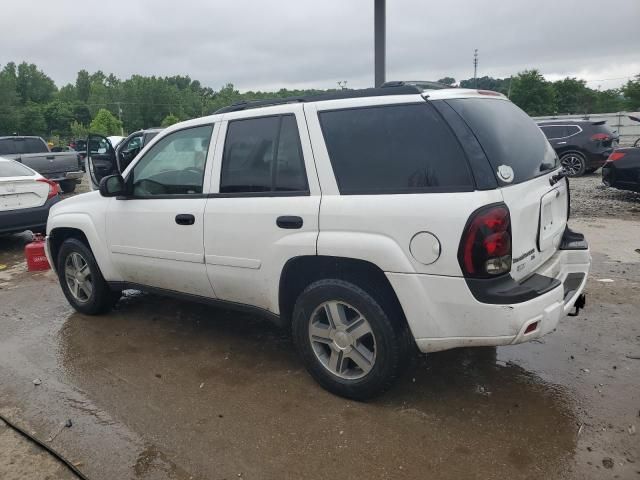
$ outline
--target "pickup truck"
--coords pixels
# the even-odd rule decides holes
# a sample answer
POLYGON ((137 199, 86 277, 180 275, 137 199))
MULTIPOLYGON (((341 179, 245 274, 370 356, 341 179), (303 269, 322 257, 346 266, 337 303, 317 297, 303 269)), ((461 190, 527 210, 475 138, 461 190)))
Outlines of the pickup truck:
POLYGON ((81 161, 77 152, 51 152, 45 141, 41 137, 29 136, 9 136, 0 138, 0 157, 12 159, 24 164, 47 178, 58 183, 64 193, 73 192, 79 182, 80 183, 84 174, 81 161))

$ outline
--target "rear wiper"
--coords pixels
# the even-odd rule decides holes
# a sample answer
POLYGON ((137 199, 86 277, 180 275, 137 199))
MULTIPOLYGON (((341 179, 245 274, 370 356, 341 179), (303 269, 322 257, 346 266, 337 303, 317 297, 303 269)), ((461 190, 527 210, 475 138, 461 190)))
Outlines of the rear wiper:
POLYGON ((567 172, 563 169, 561 171, 549 178, 549 182, 551 186, 555 185, 557 183, 562 179, 568 176, 567 172))

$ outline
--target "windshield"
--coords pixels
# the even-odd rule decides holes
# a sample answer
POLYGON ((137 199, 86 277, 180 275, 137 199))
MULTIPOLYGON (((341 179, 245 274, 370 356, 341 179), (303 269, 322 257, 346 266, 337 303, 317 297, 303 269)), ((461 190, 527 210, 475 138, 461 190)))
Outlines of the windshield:
POLYGON ((520 183, 531 179, 559 167, 559 162, 555 152, 538 126, 526 113, 509 101, 505 100, 477 98, 447 99, 448 104, 463 118, 472 130, 483 148, 493 168, 496 178, 502 180, 503 176, 498 174, 498 170, 503 171, 505 165, 513 170, 513 179, 510 183, 520 183))

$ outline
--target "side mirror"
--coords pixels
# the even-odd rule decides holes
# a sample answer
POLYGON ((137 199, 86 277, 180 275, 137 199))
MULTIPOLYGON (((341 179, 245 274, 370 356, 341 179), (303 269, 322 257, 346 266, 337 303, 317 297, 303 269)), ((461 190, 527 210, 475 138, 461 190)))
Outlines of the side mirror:
POLYGON ((126 185, 124 180, 122 176, 118 174, 104 177, 100 182, 99 187, 100 194, 104 197, 113 197, 127 194, 126 193, 126 185))

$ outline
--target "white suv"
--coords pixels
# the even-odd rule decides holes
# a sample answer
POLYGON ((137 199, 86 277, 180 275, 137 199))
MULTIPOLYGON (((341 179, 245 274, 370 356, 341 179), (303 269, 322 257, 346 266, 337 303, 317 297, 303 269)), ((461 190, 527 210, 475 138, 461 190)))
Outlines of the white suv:
POLYGON ((415 345, 424 353, 460 347, 509 345, 531 340, 555 329, 559 321, 575 307, 584 307, 583 289, 590 266, 590 254, 583 236, 568 229, 569 191, 556 155, 535 122, 502 95, 486 91, 451 89, 423 92, 404 84, 385 88, 338 92, 320 96, 237 104, 205 117, 176 124, 156 136, 120 175, 108 140, 90 137, 89 167, 96 182, 104 175, 97 191, 67 199, 52 208, 47 227, 47 254, 59 277, 65 295, 76 310, 90 315, 106 312, 127 288, 177 295, 199 301, 250 309, 292 328, 293 340, 308 371, 326 389, 349 398, 364 399, 385 390, 399 374, 415 345))

